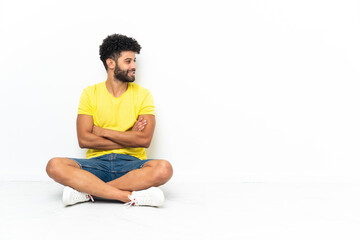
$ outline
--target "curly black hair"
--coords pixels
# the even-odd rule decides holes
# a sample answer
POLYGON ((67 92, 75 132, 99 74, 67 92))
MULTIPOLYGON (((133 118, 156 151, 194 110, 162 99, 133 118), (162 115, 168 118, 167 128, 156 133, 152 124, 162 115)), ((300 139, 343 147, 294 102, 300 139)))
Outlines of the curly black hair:
POLYGON ((99 50, 100 58, 104 65, 106 70, 107 70, 107 66, 106 61, 109 57, 110 58, 116 61, 120 55, 122 51, 132 51, 137 53, 138 54, 140 53, 141 47, 135 39, 119 34, 113 34, 108 36, 104 39, 102 44, 100 45, 99 50))

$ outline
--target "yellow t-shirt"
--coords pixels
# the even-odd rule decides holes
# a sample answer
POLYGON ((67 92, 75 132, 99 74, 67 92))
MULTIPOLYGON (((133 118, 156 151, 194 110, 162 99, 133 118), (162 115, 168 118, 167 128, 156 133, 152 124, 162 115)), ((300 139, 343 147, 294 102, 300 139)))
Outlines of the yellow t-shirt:
MULTIPOLYGON (((87 87, 82 93, 77 114, 84 114, 93 116, 94 125, 104 128, 120 131, 127 131, 131 129, 137 120, 139 115, 150 114, 155 115, 155 110, 153 98, 150 92, 146 89, 135 83, 128 83, 128 87, 127 91, 117 98, 109 93, 104 82, 103 82, 87 87)), ((87 149, 86 158, 90 158, 112 153, 125 154, 133 156, 143 160, 147 158, 146 153, 144 148, 122 148, 124 149, 105 150, 87 149)))

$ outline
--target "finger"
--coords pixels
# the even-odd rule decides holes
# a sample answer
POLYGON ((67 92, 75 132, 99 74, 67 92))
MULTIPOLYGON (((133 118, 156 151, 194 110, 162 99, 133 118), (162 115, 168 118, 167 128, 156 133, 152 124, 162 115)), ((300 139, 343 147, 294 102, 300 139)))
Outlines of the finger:
POLYGON ((139 131, 141 131, 145 128, 141 127, 139 127, 132 130, 139 131))
POLYGON ((134 130, 140 130, 144 128, 144 125, 140 123, 139 123, 133 126, 135 127, 131 128, 134 130))
POLYGON ((139 122, 139 125, 143 125, 142 126, 147 124, 146 120, 145 120, 141 122, 139 122))
POLYGON ((140 120, 136 121, 137 122, 133 125, 136 126, 137 126, 141 124, 142 122, 143 121, 140 120))
POLYGON ((139 122, 138 125, 140 126, 144 126, 148 123, 145 121, 141 121, 143 122, 139 122))

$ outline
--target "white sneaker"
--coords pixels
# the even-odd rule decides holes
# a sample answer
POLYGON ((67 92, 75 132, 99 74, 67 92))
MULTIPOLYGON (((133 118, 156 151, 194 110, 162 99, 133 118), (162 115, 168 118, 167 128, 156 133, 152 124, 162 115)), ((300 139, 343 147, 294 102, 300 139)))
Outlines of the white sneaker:
POLYGON ((63 191, 62 201, 65 206, 72 205, 77 203, 84 202, 91 200, 94 202, 94 201, 91 195, 89 194, 80 192, 70 187, 66 186, 63 191))
POLYGON ((125 205, 129 206, 129 207, 134 205, 139 206, 151 206, 158 207, 162 205, 163 205, 165 199, 162 190, 156 187, 152 187, 147 189, 138 191, 133 191, 131 195, 128 196, 130 200, 131 201, 125 204, 125 205))

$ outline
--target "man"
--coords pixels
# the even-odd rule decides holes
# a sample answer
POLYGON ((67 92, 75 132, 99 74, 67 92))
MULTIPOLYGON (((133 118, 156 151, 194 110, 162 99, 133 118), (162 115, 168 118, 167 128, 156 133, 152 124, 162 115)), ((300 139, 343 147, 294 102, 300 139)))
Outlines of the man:
POLYGON ((145 148, 149 148, 155 127, 155 117, 153 99, 149 91, 135 83, 136 59, 135 55, 140 53, 141 47, 136 40, 123 35, 113 34, 104 39, 100 49, 100 57, 107 72, 107 80, 89 87, 84 90, 81 96, 78 110, 77 123, 77 131, 78 141, 81 148, 88 148, 86 159, 64 158, 54 158, 49 161, 46 168, 47 174, 57 182, 66 186, 63 193, 63 202, 66 206, 86 201, 93 200, 92 196, 108 199, 118 200, 133 205, 161 206, 164 201, 164 196, 161 190, 157 187, 167 182, 172 177, 172 167, 168 161, 162 160, 146 160, 145 148))

